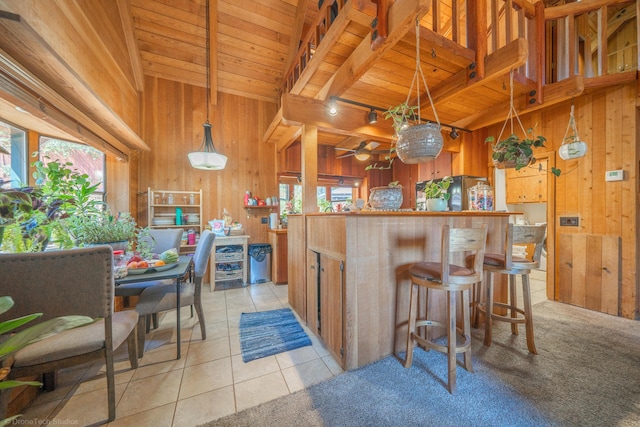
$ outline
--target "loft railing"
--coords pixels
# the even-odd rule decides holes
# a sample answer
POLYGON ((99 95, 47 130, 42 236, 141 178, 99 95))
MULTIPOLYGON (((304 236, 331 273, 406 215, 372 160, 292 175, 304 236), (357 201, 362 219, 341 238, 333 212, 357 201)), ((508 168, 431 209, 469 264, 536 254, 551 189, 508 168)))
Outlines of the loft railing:
MULTIPOLYGON (((528 40, 529 52, 527 62, 517 70, 518 74, 532 82, 537 82, 539 90, 543 84, 559 81, 577 74, 587 77, 602 76, 615 72, 638 68, 637 32, 635 28, 636 10, 635 1, 623 0, 600 0, 596 2, 577 2, 545 9, 542 2, 533 3, 529 0, 432 0, 428 14, 420 21, 423 27, 476 52, 476 76, 481 79, 484 75, 484 58, 519 38, 528 40)), ((296 56, 284 77, 281 93, 291 93, 312 60, 314 53, 344 8, 348 0, 324 0, 315 22, 302 40, 296 56)))
POLYGON ((546 45, 545 65, 544 69, 546 82, 553 83, 578 75, 586 77, 600 77, 638 69, 637 26, 637 16, 636 1, 620 0, 608 0, 608 1, 577 3, 544 9, 546 45))
POLYGON ((310 30, 301 41, 299 49, 290 67, 284 76, 284 82, 280 93, 290 93, 292 89, 300 77, 302 73, 307 67, 314 53, 321 41, 329 30, 332 24, 343 9, 347 0, 326 0, 320 8, 315 22, 310 26, 310 30))

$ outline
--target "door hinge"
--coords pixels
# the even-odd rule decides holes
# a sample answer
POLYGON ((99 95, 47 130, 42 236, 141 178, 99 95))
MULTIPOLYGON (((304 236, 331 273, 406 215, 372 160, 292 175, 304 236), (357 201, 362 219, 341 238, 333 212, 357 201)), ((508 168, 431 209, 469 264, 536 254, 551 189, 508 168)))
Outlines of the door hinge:
POLYGON ((344 357, 344 349, 342 346, 340 349, 340 353, 341 357, 344 357))

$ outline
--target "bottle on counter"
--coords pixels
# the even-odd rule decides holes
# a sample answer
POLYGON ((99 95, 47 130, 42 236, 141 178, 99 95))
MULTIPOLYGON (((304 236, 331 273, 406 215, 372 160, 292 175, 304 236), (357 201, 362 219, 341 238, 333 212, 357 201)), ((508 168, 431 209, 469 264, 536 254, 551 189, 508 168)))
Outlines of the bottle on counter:
POLYGON ((245 193, 244 198, 244 205, 247 206, 250 204, 251 192, 247 190, 245 193))
POLYGON ((176 208, 176 219, 175 221, 176 225, 182 225, 182 209, 180 208, 176 208))
POLYGON ((174 203, 174 199, 173 194, 169 193, 171 194, 168 194, 167 198, 167 202, 168 204, 172 204, 174 203))

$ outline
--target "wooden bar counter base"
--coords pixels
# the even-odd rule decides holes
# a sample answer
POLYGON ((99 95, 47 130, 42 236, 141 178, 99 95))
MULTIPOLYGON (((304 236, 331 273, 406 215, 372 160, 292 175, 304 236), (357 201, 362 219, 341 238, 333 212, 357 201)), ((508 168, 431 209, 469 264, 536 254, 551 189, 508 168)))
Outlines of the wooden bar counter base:
MULTIPOLYGON (((407 269, 412 263, 439 258, 442 226, 446 224, 452 227, 471 227, 486 223, 488 232, 486 252, 503 252, 506 225, 512 212, 394 212, 364 211, 356 213, 290 215, 288 229, 289 254, 288 259, 289 299, 291 306, 312 331, 322 339, 336 360, 347 370, 356 368, 405 350, 410 282, 407 269)), ((444 318, 445 302, 437 298, 432 298, 429 306, 444 318)), ((505 298, 505 281, 496 284, 496 300, 505 298)), ((453 260, 464 266, 464 260, 453 260)))

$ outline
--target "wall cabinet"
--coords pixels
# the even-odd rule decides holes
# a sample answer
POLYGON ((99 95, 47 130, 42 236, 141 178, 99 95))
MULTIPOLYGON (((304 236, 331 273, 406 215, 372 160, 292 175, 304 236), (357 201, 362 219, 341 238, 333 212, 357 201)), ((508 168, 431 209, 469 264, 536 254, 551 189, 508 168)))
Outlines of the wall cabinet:
POLYGON ((532 167, 525 167, 518 171, 512 168, 506 170, 506 204, 533 203, 542 203, 547 201, 547 159, 538 160, 532 167))
POLYGON ((193 229, 198 237, 203 230, 202 221, 202 190, 194 191, 154 190, 148 187, 148 226, 151 228, 180 228, 184 230, 180 253, 191 253, 195 252, 196 242, 189 244, 187 237, 188 230, 193 229), (181 218, 176 217, 181 211, 181 218))

